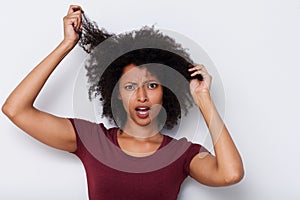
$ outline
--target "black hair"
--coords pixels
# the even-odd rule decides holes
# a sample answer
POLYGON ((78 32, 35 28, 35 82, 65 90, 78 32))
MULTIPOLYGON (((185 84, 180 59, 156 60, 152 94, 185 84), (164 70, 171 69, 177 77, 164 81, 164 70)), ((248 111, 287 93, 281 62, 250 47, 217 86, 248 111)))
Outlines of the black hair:
MULTIPOLYGON (((138 30, 135 30, 118 35, 109 33, 104 29, 99 29, 96 23, 90 20, 83 13, 82 24, 83 28, 81 34, 79 44, 86 52, 90 54, 89 58, 85 63, 89 85, 89 96, 90 100, 99 96, 100 101, 102 101, 103 108, 102 115, 109 118, 108 119, 118 125, 123 126, 126 121, 126 113, 121 102, 114 93, 115 87, 118 87, 118 82, 123 72, 123 68, 130 64, 134 64, 137 66, 144 66, 153 64, 153 68, 148 70, 157 77, 159 81, 163 83, 163 106, 166 112, 166 120, 164 125, 163 123, 164 128, 169 129, 173 128, 181 117, 181 113, 187 114, 188 108, 192 106, 192 100, 189 89, 189 81, 191 78, 188 69, 192 66, 193 62, 186 50, 172 38, 164 34, 153 26, 151 27, 145 26, 138 30), (164 67, 160 65, 167 66, 175 72, 171 73, 164 67), (182 78, 173 77, 176 73, 181 75, 182 78)), ((157 117, 160 119, 160 115, 157 117)))

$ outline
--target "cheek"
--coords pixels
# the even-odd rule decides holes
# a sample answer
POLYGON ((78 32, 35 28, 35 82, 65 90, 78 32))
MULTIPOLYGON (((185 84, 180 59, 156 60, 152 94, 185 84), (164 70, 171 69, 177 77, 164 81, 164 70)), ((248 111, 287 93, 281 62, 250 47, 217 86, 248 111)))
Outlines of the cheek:
POLYGON ((124 107, 127 112, 129 106, 131 105, 131 101, 133 101, 133 93, 125 92, 120 91, 118 99, 119 98, 121 100, 124 107))
POLYGON ((162 91, 158 91, 154 92, 149 95, 149 99, 153 100, 152 101, 152 103, 157 104, 162 104, 163 99, 163 95, 162 91))

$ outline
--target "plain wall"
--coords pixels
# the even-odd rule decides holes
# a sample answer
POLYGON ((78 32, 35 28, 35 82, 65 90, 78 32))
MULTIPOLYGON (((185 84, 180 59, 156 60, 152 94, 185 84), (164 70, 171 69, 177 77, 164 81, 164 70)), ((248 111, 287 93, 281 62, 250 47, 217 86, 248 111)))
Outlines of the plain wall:
MULTIPOLYGON (((240 1, 236 0, 218 1, 176 1, 172 0, 132 1, 61 1, 57 0, 47 1, 17 1, 11 0, 1 4, 0 38, 1 50, 0 97, 1 105, 13 89, 29 71, 45 57, 63 39, 62 18, 66 14, 69 4, 80 4, 91 18, 111 32, 119 33, 148 25, 156 24, 158 28, 173 30, 190 38, 205 50, 214 63, 222 80, 225 96, 225 112, 224 119, 243 158, 245 169, 245 178, 239 183, 229 187, 213 188, 202 185, 189 178, 183 184, 179 199, 186 200, 202 199, 213 200, 247 200, 284 199, 295 200, 300 198, 299 177, 300 162, 299 157, 299 128, 300 98, 299 87, 300 61, 299 57, 300 49, 300 0, 264 0, 240 1)), ((1 136, 0 143, 0 199, 14 200, 21 199, 45 199, 82 200, 87 198, 86 180, 83 166, 76 156, 49 147, 35 140, 16 127, 1 112, 0 117, 1 136)), ((47 82, 36 102, 38 108, 57 115, 67 117, 74 116, 72 104, 73 91, 78 71, 86 54, 77 46, 63 61, 47 82)))

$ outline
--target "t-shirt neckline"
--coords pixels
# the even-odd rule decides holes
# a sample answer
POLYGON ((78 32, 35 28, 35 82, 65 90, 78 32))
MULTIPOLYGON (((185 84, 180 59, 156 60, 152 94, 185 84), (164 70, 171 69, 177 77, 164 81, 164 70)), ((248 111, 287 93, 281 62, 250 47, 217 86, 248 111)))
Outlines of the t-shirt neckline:
POLYGON ((113 133, 113 142, 120 150, 123 154, 131 158, 138 159, 142 159, 149 158, 153 156, 162 148, 166 145, 167 141, 167 137, 163 134, 161 135, 163 135, 163 139, 159 147, 151 154, 144 156, 135 156, 127 154, 122 148, 121 150, 121 148, 118 141, 118 132, 119 128, 114 128, 113 133))

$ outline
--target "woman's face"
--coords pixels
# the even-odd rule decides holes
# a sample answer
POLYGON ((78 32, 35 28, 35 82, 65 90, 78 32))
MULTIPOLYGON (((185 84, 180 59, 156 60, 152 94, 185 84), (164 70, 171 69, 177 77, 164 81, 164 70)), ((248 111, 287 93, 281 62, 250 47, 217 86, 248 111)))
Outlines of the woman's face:
POLYGON ((147 126, 152 122, 156 122, 157 117, 161 109, 163 96, 163 89, 158 79, 148 71, 146 67, 138 67, 134 64, 130 64, 125 67, 119 83, 119 99, 122 101, 124 108, 127 113, 127 123, 134 123, 141 126, 147 126))

